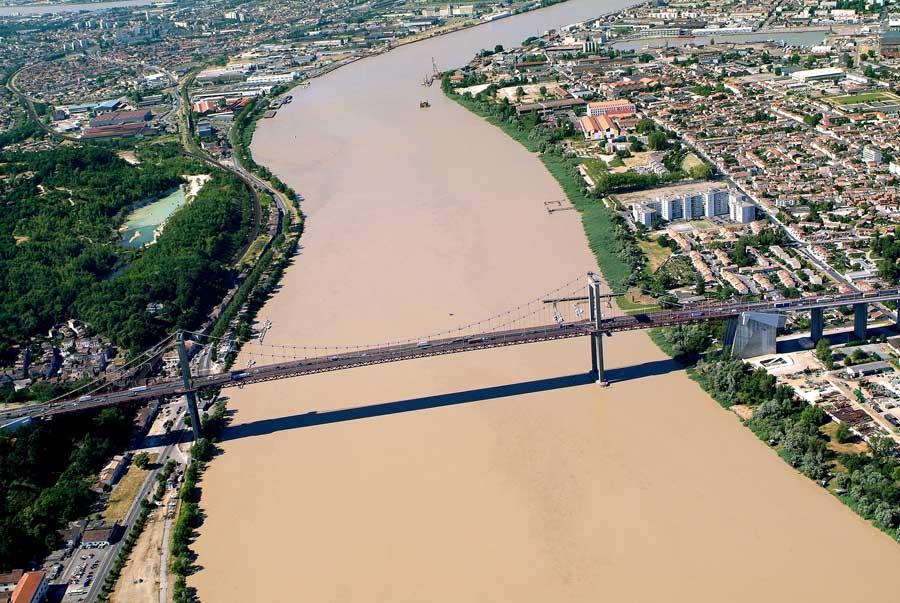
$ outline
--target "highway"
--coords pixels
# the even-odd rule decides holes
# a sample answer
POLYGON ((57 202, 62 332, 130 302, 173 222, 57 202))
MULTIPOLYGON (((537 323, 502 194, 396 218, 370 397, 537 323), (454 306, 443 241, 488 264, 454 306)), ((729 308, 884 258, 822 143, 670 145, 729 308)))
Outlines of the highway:
MULTIPOLYGON (((444 338, 364 349, 299 360, 288 360, 278 363, 193 378, 191 386, 192 391, 229 387, 377 364, 515 345, 617 332, 727 319, 748 311, 763 312, 795 312, 863 303, 871 304, 900 300, 900 287, 871 292, 861 292, 777 301, 739 302, 701 306, 667 311, 602 318, 598 325, 589 320, 444 338)), ((179 378, 128 389, 41 404, 33 404, 0 411, 0 420, 10 420, 23 417, 42 418, 105 407, 127 402, 140 402, 183 395, 187 391, 179 378)))

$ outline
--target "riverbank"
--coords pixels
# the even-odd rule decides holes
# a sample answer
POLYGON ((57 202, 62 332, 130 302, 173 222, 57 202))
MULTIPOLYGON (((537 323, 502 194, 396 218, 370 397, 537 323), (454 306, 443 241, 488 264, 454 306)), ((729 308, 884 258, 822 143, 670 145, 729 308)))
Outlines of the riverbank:
MULTIPOLYGON (((897 480, 900 475, 900 464, 887 452, 894 443, 869 445, 870 456, 862 454, 840 454, 840 441, 825 429, 832 421, 825 411, 800 399, 791 387, 781 385, 763 369, 754 369, 740 360, 709 350, 714 341, 722 340, 721 326, 709 323, 656 330, 650 333, 651 340, 670 357, 683 359, 690 377, 724 408, 741 405, 741 422, 777 453, 780 458, 833 494, 860 516, 895 540, 900 540, 900 507, 897 503, 897 480)), ((563 189, 572 205, 582 214, 582 223, 601 270, 614 290, 623 290, 629 270, 640 266, 626 264, 627 250, 621 241, 634 238, 617 223, 617 214, 596 199, 589 199, 584 183, 550 140, 540 137, 536 127, 521 127, 519 119, 500 120, 472 98, 463 98, 450 87, 449 80, 445 75, 443 90, 453 100, 498 127, 530 151, 539 153, 539 158, 563 189)))

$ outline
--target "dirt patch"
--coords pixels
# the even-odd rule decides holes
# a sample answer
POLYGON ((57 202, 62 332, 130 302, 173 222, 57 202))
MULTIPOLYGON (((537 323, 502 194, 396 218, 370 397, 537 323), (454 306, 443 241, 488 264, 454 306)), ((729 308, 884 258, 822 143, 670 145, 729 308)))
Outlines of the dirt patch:
POLYGON ((161 556, 165 523, 165 506, 159 506, 149 516, 147 522, 121 574, 110 599, 111 603, 159 603, 159 587, 161 568, 161 556))
POLYGON ((731 406, 730 410, 740 417, 743 420, 747 421, 753 418, 754 409, 750 406, 738 404, 731 406))
POLYGON ((130 164, 135 165, 139 164, 140 162, 133 151, 120 151, 116 154, 123 160, 130 164))

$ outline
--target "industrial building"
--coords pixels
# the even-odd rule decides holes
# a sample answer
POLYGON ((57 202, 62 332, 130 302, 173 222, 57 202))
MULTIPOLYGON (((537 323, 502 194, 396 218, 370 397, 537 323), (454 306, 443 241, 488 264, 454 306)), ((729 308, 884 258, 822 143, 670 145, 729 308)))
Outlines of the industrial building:
POLYGON ((891 21, 881 33, 879 37, 879 52, 883 58, 893 58, 900 57, 900 22, 891 21))
POLYGON ((148 110, 142 109, 131 111, 116 111, 96 116, 90 120, 90 126, 95 128, 113 126, 120 126, 125 124, 140 123, 152 120, 152 113, 148 110))
POLYGON ((845 78, 846 75, 844 70, 840 68, 828 67, 824 68, 796 71, 791 74, 791 78, 797 81, 807 83, 817 81, 837 81, 845 78))

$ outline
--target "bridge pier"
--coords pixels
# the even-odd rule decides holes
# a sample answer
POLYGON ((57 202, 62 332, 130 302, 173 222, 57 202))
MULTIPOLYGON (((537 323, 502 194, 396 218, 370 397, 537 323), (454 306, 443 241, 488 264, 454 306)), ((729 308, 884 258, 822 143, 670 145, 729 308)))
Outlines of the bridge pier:
POLYGON ((602 333, 600 329, 601 319, 601 312, 600 301, 601 297, 600 288, 600 279, 592 272, 588 273, 589 285, 589 296, 590 318, 594 325, 596 331, 591 337, 591 359, 592 369, 591 374, 595 378, 597 383, 602 386, 609 386, 608 382, 605 380, 602 333))
POLYGON ((726 321, 726 326, 723 341, 723 352, 731 352, 733 347, 739 320, 739 316, 733 316, 726 321))
POLYGON ((853 304, 854 314, 854 335, 857 340, 866 340, 867 334, 868 304, 865 302, 861 303, 853 304))
POLYGON ((811 311, 811 340, 815 343, 822 339, 824 332, 824 308, 813 308, 811 311))
POLYGON ((201 425, 195 394, 192 387, 191 380, 189 359, 184 345, 183 332, 179 332, 177 338, 177 345, 182 378, 186 393, 187 403, 194 440, 195 442, 202 438, 201 425))

